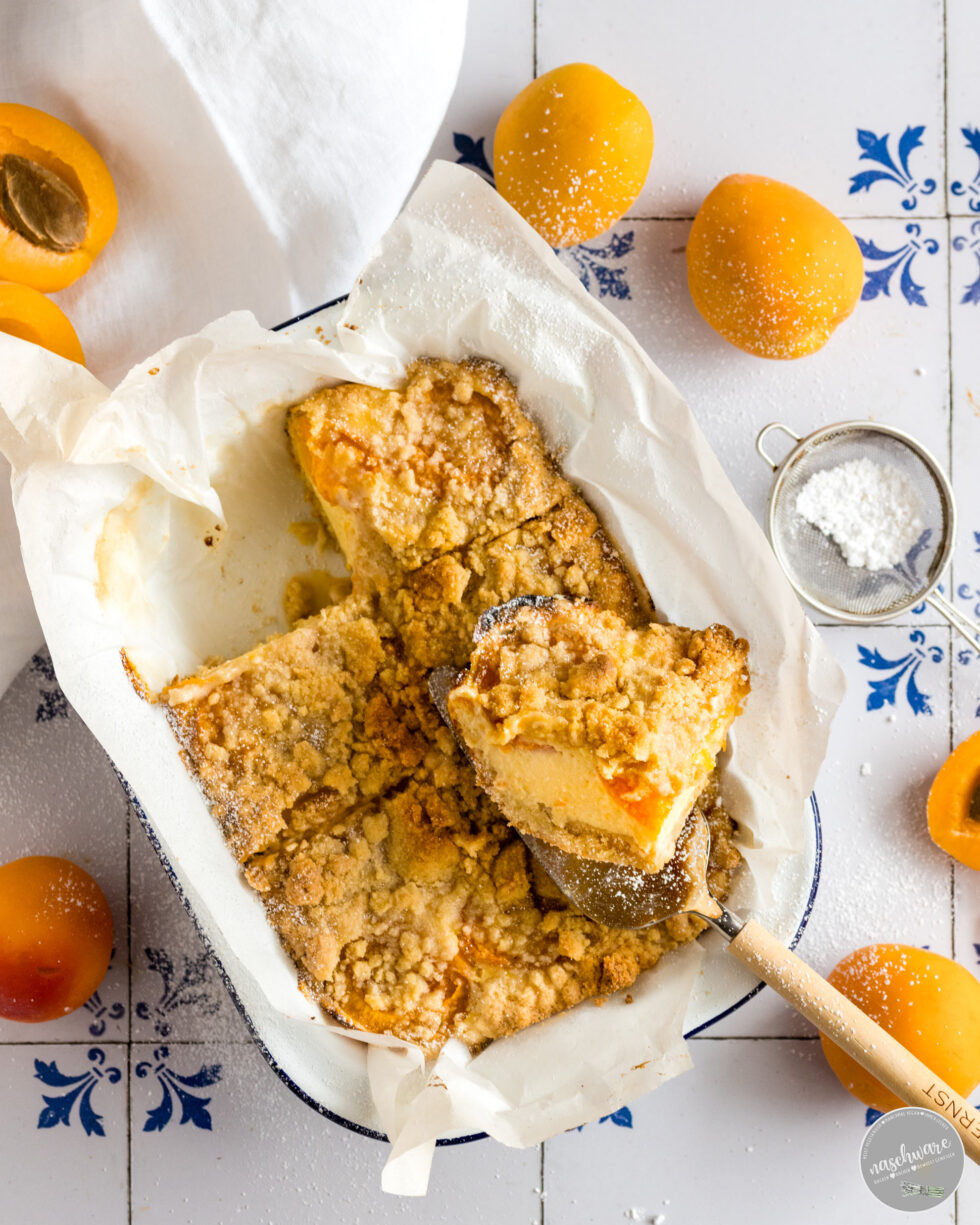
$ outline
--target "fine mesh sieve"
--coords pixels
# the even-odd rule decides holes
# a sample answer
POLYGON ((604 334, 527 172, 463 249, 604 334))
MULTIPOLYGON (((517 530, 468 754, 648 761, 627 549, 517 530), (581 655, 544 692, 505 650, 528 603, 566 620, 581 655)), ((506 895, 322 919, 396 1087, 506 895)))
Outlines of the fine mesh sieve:
POLYGON ((864 420, 830 425, 803 438, 782 423, 771 423, 761 430, 756 440, 757 451, 776 472, 769 499, 767 527, 774 552, 796 591, 814 608, 848 623, 871 624, 892 620, 924 599, 980 652, 980 628, 935 590, 953 552, 956 508, 950 483, 934 457, 919 443, 901 430, 864 420), (875 571, 848 565, 836 543, 802 517, 796 509, 797 496, 809 479, 816 473, 862 457, 900 470, 918 496, 924 530, 901 563, 889 570, 875 571), (776 430, 788 435, 797 445, 778 463, 765 451, 765 441, 776 430))

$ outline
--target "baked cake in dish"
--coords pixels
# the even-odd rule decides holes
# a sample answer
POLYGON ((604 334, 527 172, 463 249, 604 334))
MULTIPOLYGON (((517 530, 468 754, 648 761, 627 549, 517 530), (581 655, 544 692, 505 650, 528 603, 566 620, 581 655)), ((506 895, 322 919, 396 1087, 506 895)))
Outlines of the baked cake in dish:
POLYGON ((553 598, 522 598, 489 613, 479 627, 470 666, 447 696, 448 712, 475 765, 477 777, 516 828, 578 855, 658 871, 671 857, 682 826, 710 776, 729 729, 748 695, 747 643, 719 624, 700 632, 660 623, 632 629, 618 616, 591 601, 553 598))
MULTIPOLYGON (((403 390, 392 392, 352 385, 317 394, 287 414, 293 446, 353 571, 355 593, 242 656, 173 682, 162 696, 185 758, 299 974, 301 990, 340 1023, 413 1041, 432 1055, 452 1036, 474 1049, 588 998, 624 988, 669 950, 699 934, 705 924, 685 916, 637 933, 609 930, 579 914, 531 859, 518 835, 478 784, 473 768, 429 699, 427 679, 431 667, 466 664, 480 614, 517 594, 587 596, 637 630, 646 623, 650 603, 586 504, 553 468, 503 372, 486 362, 426 362, 415 363, 403 390)), ((712 826, 711 886, 722 897, 738 860, 731 823, 711 779, 701 800, 712 826)))
POLYGON ((397 583, 401 574, 474 541, 491 539, 556 506, 571 490, 547 459, 538 430, 521 411, 513 386, 495 364, 484 361, 450 362, 421 359, 411 367, 403 390, 384 390, 348 383, 318 392, 290 411, 286 425, 295 455, 355 575, 381 589, 397 583))
POLYGON ((424 672, 406 662, 391 627, 373 617, 371 601, 350 597, 242 656, 176 682, 164 691, 168 716, 190 766, 202 784, 231 847, 240 861, 269 844, 286 826, 291 808, 312 797, 325 817, 342 812, 391 788, 444 746, 453 754, 453 738, 442 726, 428 699, 424 672))

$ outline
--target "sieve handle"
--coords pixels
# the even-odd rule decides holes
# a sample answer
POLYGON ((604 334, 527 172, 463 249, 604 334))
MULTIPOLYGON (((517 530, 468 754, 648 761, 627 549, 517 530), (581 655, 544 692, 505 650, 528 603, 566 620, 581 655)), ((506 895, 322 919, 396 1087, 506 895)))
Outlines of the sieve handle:
POLYGON ((792 429, 780 422, 772 422, 762 428, 756 438, 756 448, 762 459, 775 471, 781 465, 769 455, 764 448, 764 443, 769 434, 775 431, 781 431, 793 439, 796 444, 802 440, 792 429))
POLYGON ((980 625, 964 614, 937 591, 933 591, 924 598, 976 651, 980 652, 980 625))
POLYGON ((980 1111, 964 1100, 891 1035, 754 920, 748 920, 731 943, 728 950, 903 1101, 939 1113, 956 1126, 967 1155, 980 1165, 980 1111))

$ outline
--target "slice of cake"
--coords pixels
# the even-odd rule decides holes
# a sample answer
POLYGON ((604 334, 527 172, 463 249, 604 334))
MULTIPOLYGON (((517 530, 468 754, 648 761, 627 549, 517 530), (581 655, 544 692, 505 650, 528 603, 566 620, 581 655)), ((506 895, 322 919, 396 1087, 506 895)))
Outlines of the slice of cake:
POLYGON ((619 554, 584 501, 572 491, 558 507, 488 542, 476 543, 443 556, 405 576, 400 586, 380 596, 380 609, 399 634, 410 657, 426 669, 452 664, 462 667, 469 660, 476 624, 483 613, 520 595, 572 595, 588 598, 620 615, 631 627, 648 621, 652 611, 645 591, 633 582, 619 554))
POLYGON ((322 815, 339 814, 402 780, 443 742, 453 752, 429 702, 423 671, 404 662, 390 627, 372 617, 369 603, 351 597, 241 656, 174 683, 161 695, 188 765, 193 770, 239 861, 270 844, 288 824, 288 811, 305 798, 314 796, 322 815))
POLYGON ((410 366, 407 384, 400 390, 386 390, 350 383, 320 391, 289 411, 287 428, 297 460, 356 577, 384 590, 398 582, 402 574, 473 541, 492 539, 555 507, 570 490, 546 456, 538 430, 521 411, 513 386, 497 365, 480 359, 460 363, 423 359, 410 366))
POLYGON ((449 715, 474 762, 480 780, 516 828, 584 857, 630 864, 655 872, 669 859, 685 819, 710 776, 729 729, 748 695, 747 643, 719 624, 702 631, 654 624, 638 630, 589 601, 548 598, 515 601, 483 619, 469 667, 448 696, 449 715))

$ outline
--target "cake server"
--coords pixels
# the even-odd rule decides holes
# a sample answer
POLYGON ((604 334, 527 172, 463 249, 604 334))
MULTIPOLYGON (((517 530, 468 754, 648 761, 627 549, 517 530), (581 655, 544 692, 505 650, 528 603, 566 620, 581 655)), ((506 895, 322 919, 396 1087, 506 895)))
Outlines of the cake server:
MULTIPOLYGON (((585 859, 517 830, 534 857, 569 901, 591 919, 613 928, 640 929, 684 913, 706 920, 728 943, 729 952, 907 1104, 936 1111, 956 1124, 967 1155, 980 1165, 980 1112, 961 1098, 916 1057, 754 919, 742 919, 711 894, 707 881, 711 834, 702 812, 695 806, 684 825, 671 860, 655 875, 627 866, 585 859)), ((448 713, 448 696, 460 673, 456 667, 436 668, 429 676, 429 693, 445 723, 457 733, 448 713)))

